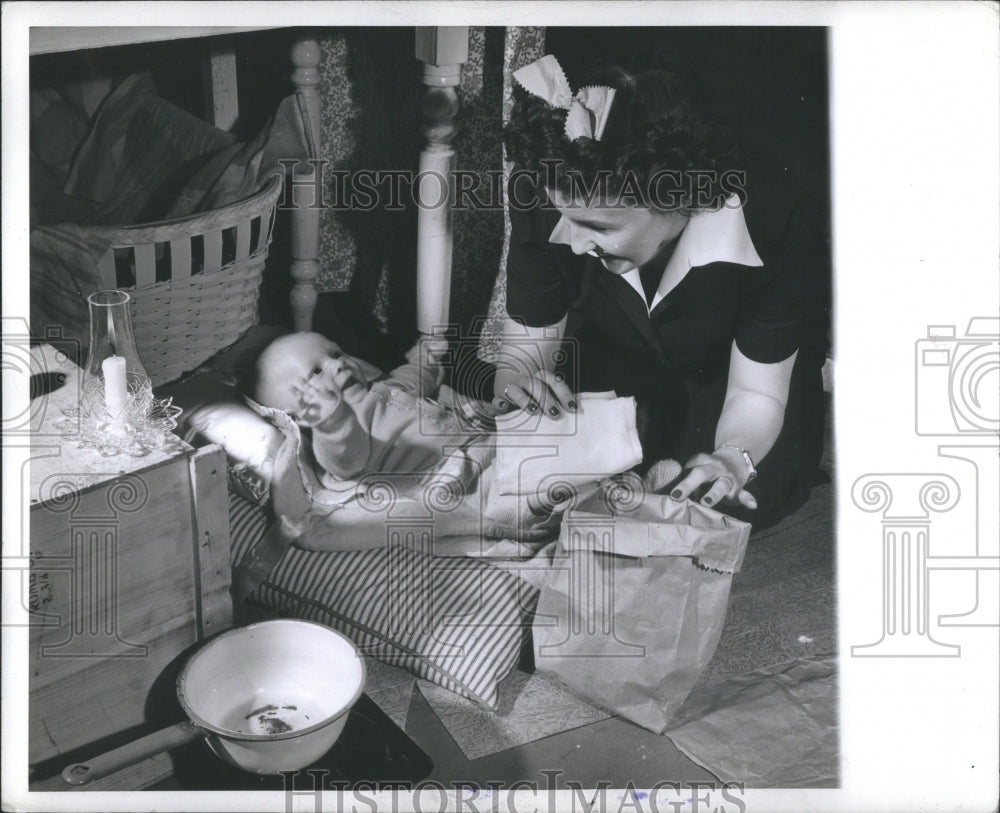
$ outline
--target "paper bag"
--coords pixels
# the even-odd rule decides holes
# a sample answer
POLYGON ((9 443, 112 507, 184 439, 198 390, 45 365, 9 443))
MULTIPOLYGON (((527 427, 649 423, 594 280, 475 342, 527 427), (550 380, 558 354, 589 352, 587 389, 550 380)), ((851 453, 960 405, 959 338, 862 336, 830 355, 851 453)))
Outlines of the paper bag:
POLYGON ((741 567, 751 526, 689 501, 681 502, 637 490, 603 489, 566 514, 541 589, 532 631, 536 671, 555 677, 581 696, 660 735, 709 663, 718 642, 725 617, 733 574, 741 567))

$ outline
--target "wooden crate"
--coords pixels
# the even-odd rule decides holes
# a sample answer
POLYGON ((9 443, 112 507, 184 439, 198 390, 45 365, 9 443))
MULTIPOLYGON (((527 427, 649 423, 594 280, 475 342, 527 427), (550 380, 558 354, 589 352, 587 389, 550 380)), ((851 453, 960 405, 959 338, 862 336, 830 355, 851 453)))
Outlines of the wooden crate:
MULTIPOLYGON (((96 452, 81 450, 45 429, 57 410, 49 409, 32 440, 30 531, 29 765, 49 769, 69 753, 69 762, 95 755, 174 721, 179 710, 173 681, 196 643, 232 625, 225 454, 215 445, 196 450, 186 445, 138 459, 123 457, 101 458, 96 452)), ((41 775, 34 769, 29 782, 41 775)))

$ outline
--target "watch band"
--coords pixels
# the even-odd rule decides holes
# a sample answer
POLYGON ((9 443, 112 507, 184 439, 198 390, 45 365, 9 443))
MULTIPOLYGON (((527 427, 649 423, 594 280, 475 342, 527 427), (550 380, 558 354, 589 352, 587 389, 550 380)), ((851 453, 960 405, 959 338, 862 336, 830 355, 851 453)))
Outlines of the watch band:
POLYGON ((734 444, 724 444, 719 448, 730 448, 735 449, 740 452, 747 467, 748 472, 748 476, 745 483, 753 481, 757 476, 757 470, 753 458, 748 450, 734 444))

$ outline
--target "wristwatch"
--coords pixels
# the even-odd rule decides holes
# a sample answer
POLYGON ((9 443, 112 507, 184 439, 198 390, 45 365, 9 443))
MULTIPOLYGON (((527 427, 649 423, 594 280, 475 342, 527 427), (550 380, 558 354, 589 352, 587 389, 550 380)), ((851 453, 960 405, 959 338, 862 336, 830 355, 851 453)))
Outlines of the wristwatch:
POLYGON ((749 483, 757 477, 757 470, 753 459, 750 453, 747 449, 738 446, 734 444, 723 444, 722 448, 732 448, 738 450, 742 456, 748 471, 748 475, 745 484, 749 483))

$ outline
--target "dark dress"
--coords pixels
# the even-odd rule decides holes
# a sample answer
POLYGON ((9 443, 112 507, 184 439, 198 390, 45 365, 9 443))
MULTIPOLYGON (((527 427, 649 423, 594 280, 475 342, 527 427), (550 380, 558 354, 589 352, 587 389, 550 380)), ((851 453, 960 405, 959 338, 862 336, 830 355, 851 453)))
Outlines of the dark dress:
POLYGON ((614 390, 621 396, 636 396, 646 466, 666 457, 685 463, 696 452, 713 452, 716 428, 725 396, 732 340, 751 360, 773 364, 798 351, 782 430, 773 448, 758 464, 758 479, 747 487, 759 503, 756 511, 723 505, 719 507, 764 528, 802 504, 815 478, 822 449, 824 410, 821 371, 829 344, 829 250, 819 225, 802 203, 793 180, 782 169, 747 172, 747 199, 743 208, 748 230, 763 267, 717 262, 693 268, 650 313, 629 283, 604 269, 597 257, 575 255, 568 246, 547 242, 560 216, 548 207, 511 212, 512 234, 507 271, 507 311, 530 326, 552 325, 567 315, 568 351, 561 369, 574 391, 614 390))

